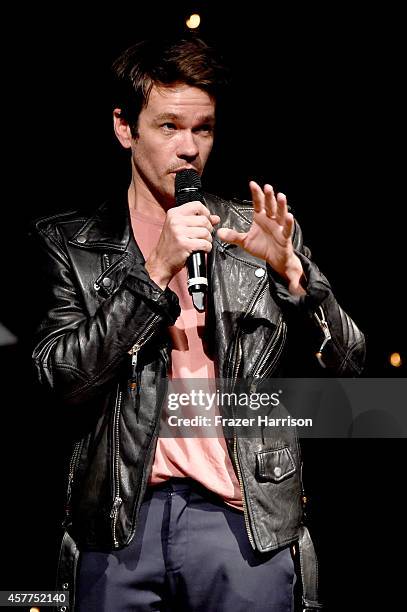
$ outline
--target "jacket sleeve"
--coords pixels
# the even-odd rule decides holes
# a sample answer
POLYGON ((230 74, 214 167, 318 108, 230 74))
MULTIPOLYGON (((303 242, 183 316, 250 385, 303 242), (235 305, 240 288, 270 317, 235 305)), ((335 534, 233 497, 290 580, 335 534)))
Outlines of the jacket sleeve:
POLYGON ((117 289, 90 315, 85 304, 80 283, 72 266, 67 249, 57 226, 49 224, 45 227, 37 224, 30 236, 36 257, 34 292, 41 298, 36 306, 38 313, 34 315, 39 324, 35 325, 33 357, 35 378, 50 388, 67 403, 74 404, 90 399, 102 392, 104 385, 114 378, 125 361, 130 359, 128 352, 136 344, 141 346, 148 342, 167 326, 174 323, 180 312, 177 296, 169 289, 162 291, 149 277, 144 266, 126 252, 123 257, 123 278, 117 289))
POLYGON ((306 294, 301 296, 292 295, 281 277, 267 264, 272 294, 275 300, 285 314, 289 323, 295 330, 297 348, 301 344, 301 353, 305 351, 318 368, 314 368, 314 373, 320 371, 320 375, 353 377, 362 374, 365 358, 365 341, 364 336, 352 319, 339 305, 334 296, 329 282, 312 260, 310 251, 303 243, 302 232, 296 221, 293 236, 293 243, 295 251, 301 261, 305 278, 303 284, 306 294))

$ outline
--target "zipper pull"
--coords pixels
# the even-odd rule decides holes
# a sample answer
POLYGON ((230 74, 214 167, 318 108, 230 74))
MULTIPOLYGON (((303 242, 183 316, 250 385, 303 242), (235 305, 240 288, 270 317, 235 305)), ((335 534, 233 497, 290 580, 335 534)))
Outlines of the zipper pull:
POLYGON ((321 367, 326 368, 326 366, 322 359, 322 352, 326 345, 328 341, 330 341, 332 337, 331 336, 328 324, 326 320, 324 312, 322 307, 320 305, 319 310, 321 314, 321 318, 320 319, 315 311, 314 316, 316 320, 317 320, 318 324, 322 331, 324 335, 324 339, 319 349, 316 353, 316 357, 321 367))
POLYGON ((129 388, 131 391, 135 391, 137 387, 137 370, 138 352, 141 348, 139 344, 135 344, 132 348, 130 352, 132 359, 131 357, 132 373, 131 378, 129 382, 129 388))
POLYGON ((256 392, 258 380, 260 377, 260 375, 259 374, 255 374, 250 385, 249 390, 249 391, 251 394, 256 392))
POLYGON ((114 501, 110 514, 110 518, 112 518, 112 519, 116 517, 119 509, 121 505, 123 500, 118 496, 116 497, 115 497, 114 501))

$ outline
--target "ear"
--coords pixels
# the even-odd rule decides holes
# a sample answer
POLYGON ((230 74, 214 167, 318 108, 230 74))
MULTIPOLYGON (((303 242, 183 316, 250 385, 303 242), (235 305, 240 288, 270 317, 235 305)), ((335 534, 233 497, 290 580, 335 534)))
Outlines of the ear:
POLYGON ((133 139, 129 123, 121 117, 121 109, 115 108, 113 112, 113 119, 114 131, 116 136, 121 144, 125 148, 131 148, 133 139))

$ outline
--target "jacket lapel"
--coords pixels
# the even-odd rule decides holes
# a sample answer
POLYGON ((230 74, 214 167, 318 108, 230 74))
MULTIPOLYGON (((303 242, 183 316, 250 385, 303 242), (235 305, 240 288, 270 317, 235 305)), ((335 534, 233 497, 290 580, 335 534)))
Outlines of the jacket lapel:
POLYGON ((74 246, 83 249, 94 249, 106 251, 113 251, 124 252, 127 248, 131 239, 129 220, 129 214, 127 200, 127 194, 122 193, 115 198, 104 202, 97 210, 80 228, 70 239, 69 243, 74 246))

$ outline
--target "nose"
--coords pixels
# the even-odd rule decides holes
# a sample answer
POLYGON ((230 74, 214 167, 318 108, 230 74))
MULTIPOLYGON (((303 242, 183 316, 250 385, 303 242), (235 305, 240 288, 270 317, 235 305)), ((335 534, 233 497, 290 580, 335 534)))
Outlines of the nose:
POLYGON ((177 154, 178 158, 191 162, 197 157, 199 153, 199 149, 196 142, 195 135, 189 130, 182 131, 183 132, 178 145, 177 154))

